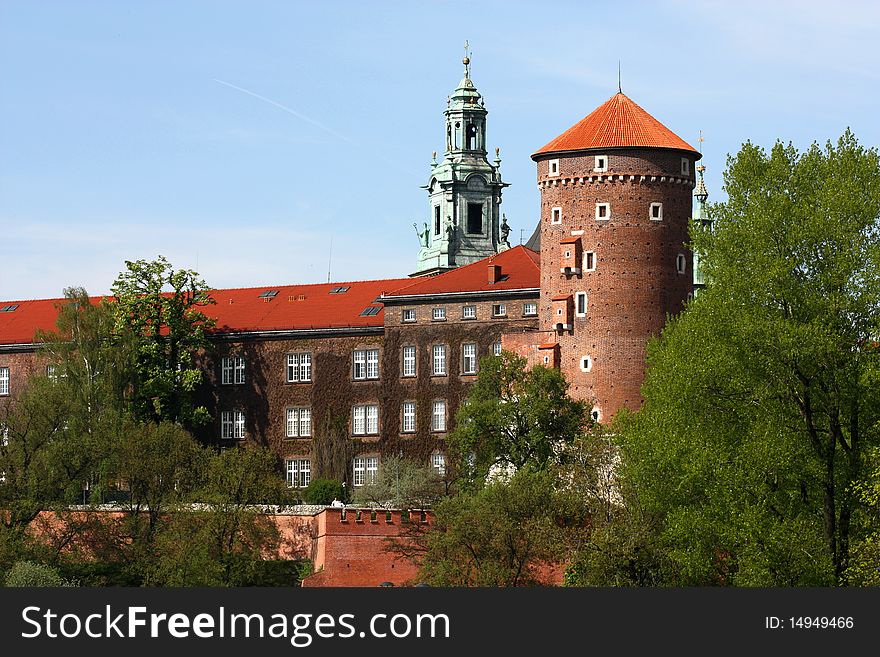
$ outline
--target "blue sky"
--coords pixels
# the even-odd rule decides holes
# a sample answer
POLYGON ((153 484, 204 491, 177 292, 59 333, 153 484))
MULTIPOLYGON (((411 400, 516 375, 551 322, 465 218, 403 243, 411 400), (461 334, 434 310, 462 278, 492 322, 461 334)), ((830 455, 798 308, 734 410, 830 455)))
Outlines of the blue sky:
POLYGON ((331 236, 334 281, 403 276, 414 270, 418 241, 411 223, 429 218, 425 185, 432 150, 442 150, 444 102, 462 76, 463 41, 472 44, 472 76, 489 109, 488 143, 500 147, 507 188, 503 204, 514 244, 537 224, 539 199, 531 154, 615 93, 620 59, 624 92, 692 145, 702 129, 710 200, 720 200, 725 159, 747 140, 769 147, 778 138, 800 147, 838 137, 848 125, 864 145, 880 146, 880 2, 765 2, 432 2, 113 2, 0 0, 0 300, 59 296, 65 286, 82 285, 94 294, 106 292, 127 259, 167 257, 178 267, 196 268, 215 288, 326 281, 331 236))

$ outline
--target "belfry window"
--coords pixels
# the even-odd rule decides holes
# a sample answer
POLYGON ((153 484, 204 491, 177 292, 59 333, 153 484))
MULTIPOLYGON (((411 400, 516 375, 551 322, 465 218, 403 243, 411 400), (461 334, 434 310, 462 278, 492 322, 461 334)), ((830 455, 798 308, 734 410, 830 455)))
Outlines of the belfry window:
POLYGON ((441 217, 440 206, 436 205, 434 208, 434 233, 436 236, 440 236, 441 224, 441 217))
POLYGON ((477 131, 476 127, 472 124, 468 124, 466 131, 467 142, 466 146, 467 150, 477 150, 477 131))
POLYGON ((467 232, 470 234, 483 234, 483 208, 482 204, 474 203, 468 203, 467 208, 467 232))

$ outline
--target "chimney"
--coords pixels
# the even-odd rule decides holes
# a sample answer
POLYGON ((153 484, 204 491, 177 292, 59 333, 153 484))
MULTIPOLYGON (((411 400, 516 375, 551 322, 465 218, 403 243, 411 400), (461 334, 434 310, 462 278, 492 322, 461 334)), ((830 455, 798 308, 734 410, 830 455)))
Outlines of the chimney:
POLYGON ((500 281, 502 277, 502 269, 501 265, 489 264, 488 267, 488 284, 494 284, 500 281))

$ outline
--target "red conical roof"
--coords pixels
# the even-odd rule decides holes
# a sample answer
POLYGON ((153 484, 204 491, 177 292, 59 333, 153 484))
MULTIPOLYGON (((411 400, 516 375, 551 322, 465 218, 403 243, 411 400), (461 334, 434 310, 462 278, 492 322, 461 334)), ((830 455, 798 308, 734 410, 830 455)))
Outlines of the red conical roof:
POLYGON ((634 147, 669 148, 697 152, 694 148, 672 132, 637 104, 622 93, 617 93, 586 117, 534 153, 532 157, 553 152, 574 151, 597 148, 634 147))

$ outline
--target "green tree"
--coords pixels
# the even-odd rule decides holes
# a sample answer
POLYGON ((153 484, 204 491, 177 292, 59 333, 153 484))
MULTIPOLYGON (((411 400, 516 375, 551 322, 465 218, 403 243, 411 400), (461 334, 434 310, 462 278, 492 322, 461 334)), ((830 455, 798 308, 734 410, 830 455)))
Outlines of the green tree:
POLYGON ((424 509, 429 508, 442 497, 445 491, 444 483, 433 468, 418 463, 411 459, 398 456, 383 458, 375 481, 357 488, 353 496, 353 503, 360 505, 399 509, 410 508, 424 509))
POLYGON ((659 541, 673 563, 671 584, 808 585, 845 584, 852 537, 862 535, 866 528, 854 523, 861 504, 855 491, 870 447, 877 444, 880 417, 879 352, 875 344, 880 331, 880 163, 877 151, 862 148, 848 131, 836 144, 814 145, 804 153, 778 143, 768 153, 748 142, 729 162, 724 180, 729 200, 711 208, 715 231, 693 227, 695 248, 704 254, 703 264, 710 286, 678 317, 669 322, 660 340, 649 345, 649 364, 642 410, 624 417, 616 429, 622 442, 623 476, 649 516, 661 516, 659 541))
POLYGON ((466 481, 483 482, 490 472, 517 469, 529 464, 537 468, 546 468, 558 450, 581 434, 588 416, 588 407, 584 402, 572 400, 567 394, 568 384, 557 369, 538 366, 526 370, 526 360, 507 351, 500 355, 482 359, 478 376, 456 417, 456 428, 447 436, 447 445, 453 464, 466 481))
POLYGON ((307 504, 328 505, 334 500, 344 501, 345 489, 341 482, 334 480, 322 478, 317 478, 310 481, 309 485, 303 490, 303 499, 307 504))
POLYGON ((165 258, 161 256, 155 261, 126 261, 126 270, 119 275, 112 287, 117 333, 132 336, 135 342, 132 357, 132 399, 134 415, 137 419, 156 422, 167 421, 191 428, 206 423, 210 417, 205 407, 195 405, 192 395, 202 380, 202 373, 195 363, 195 354, 210 347, 206 332, 215 324, 202 310, 211 303, 210 289, 195 271, 183 269, 175 270, 165 258))
POLYGON ((480 489, 466 490, 439 502, 435 508, 435 521, 428 531, 420 531, 421 524, 406 536, 410 543, 397 542, 397 550, 420 561, 420 580, 436 586, 528 586, 550 582, 550 569, 559 565, 569 552, 565 534, 566 516, 559 510, 569 508, 554 485, 554 478, 547 470, 539 471, 525 465, 508 479, 494 479, 480 489))

